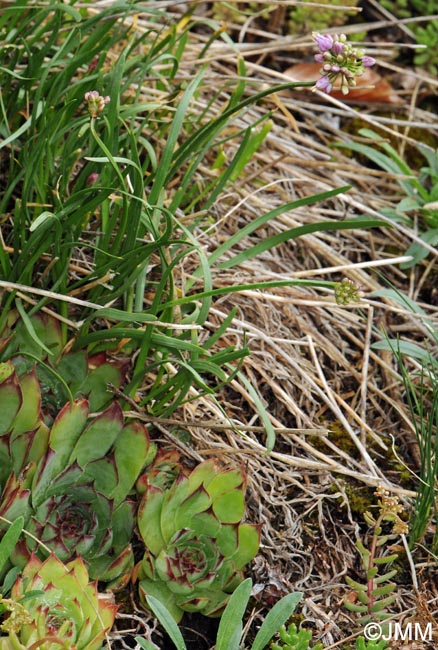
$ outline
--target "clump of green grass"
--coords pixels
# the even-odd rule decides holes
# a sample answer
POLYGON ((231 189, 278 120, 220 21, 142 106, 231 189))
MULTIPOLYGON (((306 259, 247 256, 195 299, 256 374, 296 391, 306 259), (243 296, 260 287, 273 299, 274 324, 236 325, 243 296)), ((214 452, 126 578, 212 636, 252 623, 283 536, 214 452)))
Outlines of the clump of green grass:
MULTIPOLYGON (((438 504, 436 490, 438 478, 438 442, 436 434, 438 423, 438 366, 435 358, 429 353, 428 364, 424 361, 419 372, 410 371, 400 351, 396 349, 394 352, 397 359, 405 391, 406 399, 418 447, 421 463, 416 487, 417 495, 411 518, 409 543, 412 548, 418 543, 423 541, 428 527, 432 519, 436 521, 438 514, 438 504)), ((438 552, 438 533, 435 531, 430 547, 435 556, 438 552)))
MULTIPOLYGON (((325 221, 290 229, 251 246, 244 243, 248 236, 286 211, 325 200, 349 189, 342 187, 294 200, 262 214, 207 255, 199 237, 211 220, 210 214, 219 196, 240 176, 270 130, 270 110, 243 128, 237 122, 255 103, 272 93, 298 84, 277 85, 246 97, 246 65, 241 57, 237 62, 238 82, 213 88, 204 79, 208 65, 195 65, 190 75, 180 70, 191 36, 190 12, 179 22, 151 4, 147 20, 136 30, 129 19, 137 3, 122 0, 93 13, 72 5, 34 6, 20 0, 7 7, 0 21, 0 48, 3 64, 0 75, 5 190, 0 201, 5 246, 0 249, 0 275, 11 291, 3 294, 0 331, 5 327, 8 311, 15 307, 17 285, 41 292, 29 310, 30 315, 56 300, 60 317, 72 319, 71 297, 80 301, 80 314, 76 313, 75 349, 114 350, 136 355, 127 393, 155 415, 169 416, 187 397, 194 384, 201 394, 212 394, 238 374, 247 349, 230 346, 215 351, 214 346, 230 324, 233 314, 209 337, 199 336, 215 296, 249 288, 262 288, 294 283, 334 287, 334 282, 296 280, 214 288, 214 274, 246 261, 283 242, 311 232, 377 226, 379 220, 325 221), (232 139, 236 152, 228 165, 221 162, 221 148, 232 139), (88 103, 94 92, 103 99, 101 108, 91 115, 88 103), (197 100, 208 92, 208 103, 200 110, 197 100), (153 377, 144 391, 144 376, 149 372, 153 377), (180 273, 185 264, 191 272, 180 273)), ((216 38, 228 38, 208 19, 203 26, 208 35, 201 59, 216 38)), ((273 428, 254 392, 254 397, 268 430, 268 447, 273 446, 273 428)), ((64 324, 64 344, 69 339, 64 324)))

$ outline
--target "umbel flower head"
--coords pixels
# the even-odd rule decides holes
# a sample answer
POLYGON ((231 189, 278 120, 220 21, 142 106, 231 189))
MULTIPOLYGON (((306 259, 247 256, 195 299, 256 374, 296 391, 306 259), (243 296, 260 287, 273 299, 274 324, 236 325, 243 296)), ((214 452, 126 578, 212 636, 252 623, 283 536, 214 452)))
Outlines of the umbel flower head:
POLYGON ((354 48, 351 44, 347 42, 347 38, 345 34, 336 35, 322 34, 314 32, 312 36, 319 51, 315 55, 315 60, 323 65, 320 70, 321 76, 316 83, 313 90, 321 90, 329 94, 335 84, 339 79, 341 92, 345 95, 348 94, 349 90, 356 85, 356 77, 360 76, 365 73, 365 68, 373 66, 376 62, 374 58, 365 55, 363 50, 354 48))

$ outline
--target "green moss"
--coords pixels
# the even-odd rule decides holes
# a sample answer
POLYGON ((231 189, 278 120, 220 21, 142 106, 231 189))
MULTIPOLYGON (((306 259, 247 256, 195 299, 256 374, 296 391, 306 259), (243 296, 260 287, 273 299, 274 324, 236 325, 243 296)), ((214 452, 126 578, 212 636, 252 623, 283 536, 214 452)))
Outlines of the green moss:
POLYGON ((262 5, 256 2, 241 3, 215 2, 212 4, 213 18, 226 24, 228 23, 243 24, 246 22, 248 17, 255 16, 268 20, 271 13, 277 9, 277 5, 266 3, 266 5, 262 5))
POLYGON ((424 49, 418 50, 414 57, 414 61, 415 65, 422 67, 427 70, 431 75, 438 75, 438 53, 436 45, 438 40, 438 20, 432 20, 424 26, 415 26, 413 30, 418 44, 425 45, 424 49))
MULTIPOLYGON (((415 52, 414 61, 415 65, 421 67, 434 75, 438 74, 438 51, 436 45, 438 38, 438 20, 430 20, 429 22, 408 24, 408 26, 416 38, 417 44, 426 46, 425 48, 419 49, 415 52)), ((436 0, 381 0, 381 5, 398 18, 405 18, 423 16, 427 17, 436 14, 436 0)))
MULTIPOLYGON (((349 503, 350 508, 352 513, 362 516, 364 512, 370 509, 376 502, 376 498, 374 494, 374 488, 366 487, 351 479, 342 477, 344 491, 349 503)), ((334 483, 331 489, 334 493, 338 491, 338 486, 334 483)), ((344 498, 340 497, 340 503, 342 504, 344 498)))
MULTIPOLYGON (((328 429, 328 439, 342 451, 348 454, 353 458, 358 459, 358 451, 356 446, 348 433, 339 421, 327 421, 323 418, 321 421, 322 426, 328 429)), ((324 441, 319 437, 315 437, 312 441, 312 445, 319 451, 326 453, 330 451, 324 441)))
MULTIPOLYGON (((409 469, 397 458, 403 458, 403 451, 395 444, 395 455, 392 448, 392 440, 384 440, 388 448, 386 452, 371 439, 367 437, 366 444, 369 452, 377 457, 376 462, 383 471, 397 475, 397 482, 407 489, 413 489, 413 479, 409 469)), ((360 460, 360 455, 359 451, 351 437, 339 421, 327 421, 323 418, 320 423, 329 430, 328 439, 342 451, 355 460, 360 460)), ((312 441, 312 445, 319 451, 332 454, 334 453, 328 448, 323 439, 319 437, 315 437, 312 441)), ((354 509, 357 512, 364 512, 360 508, 361 498, 357 496, 358 484, 354 482, 352 490, 357 491, 352 495, 352 500, 358 499, 358 507, 354 509)), ((369 506, 369 495, 365 499, 369 506)), ((371 488, 370 495, 374 492, 371 488)))
MULTIPOLYGON (((313 31, 321 31, 331 27, 342 26, 351 21, 351 18, 357 15, 356 11, 337 10, 332 8, 338 6, 346 6, 357 7, 359 0, 320 0, 321 3, 328 5, 326 9, 319 7, 300 5, 295 6, 290 9, 288 25, 289 33, 294 35, 299 34, 310 33, 313 31)), ((350 40, 362 40, 366 32, 350 35, 350 40)))
POLYGON ((408 0, 380 0, 381 6, 395 15, 400 18, 407 18, 411 16, 411 12, 408 0))
MULTIPOLYGON (((394 454, 391 440, 384 441, 388 448, 386 452, 372 440, 367 440, 367 449, 372 456, 376 456, 376 462, 381 470, 391 476, 391 480, 406 489, 415 489, 412 475, 408 467, 397 459, 403 457, 403 452, 396 444, 394 454)), ((375 488, 366 486, 348 477, 340 476, 352 513, 361 516, 375 504, 376 499, 374 494, 375 488)), ((352 439, 339 422, 323 423, 329 430, 329 440, 340 449, 356 460, 359 460, 359 452, 352 439)), ((325 453, 329 451, 322 440, 315 439, 312 443, 317 449, 325 453)), ((337 492, 338 488, 335 483, 332 487, 333 492, 337 492)), ((339 501, 342 503, 342 496, 339 501)))
MULTIPOLYGON (((331 27, 341 27, 347 23, 353 22, 362 14, 353 10, 334 9, 333 7, 348 6, 354 8, 358 6, 360 0, 319 0, 320 4, 326 4, 327 8, 312 6, 312 0, 308 0, 309 5, 300 5, 288 7, 285 21, 281 21, 284 25, 283 34, 298 35, 309 34, 313 31, 323 31, 331 27)), ((277 5, 268 3, 262 5, 256 2, 239 3, 231 2, 217 2, 212 4, 212 15, 214 19, 225 24, 244 24, 249 16, 253 16, 261 27, 265 27, 264 22, 271 21, 273 16, 282 8, 277 5)), ((359 32, 349 36, 350 41, 363 41, 367 32, 359 32)))

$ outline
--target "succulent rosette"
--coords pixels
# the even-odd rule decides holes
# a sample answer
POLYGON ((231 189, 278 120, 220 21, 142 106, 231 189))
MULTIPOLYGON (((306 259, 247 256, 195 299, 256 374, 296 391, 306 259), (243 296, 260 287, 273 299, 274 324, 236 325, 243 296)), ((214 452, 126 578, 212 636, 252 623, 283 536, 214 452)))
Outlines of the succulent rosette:
POLYGON ((33 648, 40 650, 101 650, 104 639, 113 625, 117 608, 107 596, 98 593, 96 583, 90 583, 88 573, 84 562, 78 558, 65 565, 53 554, 43 562, 33 554, 12 588, 10 599, 0 598, 0 604, 3 610, 3 620, 0 626, 0 650, 28 650, 33 648))
MULTIPOLYGON (((31 510, 31 515, 26 524, 26 530, 55 553, 64 562, 80 555, 87 563, 91 577, 108 583, 108 587, 115 589, 123 587, 129 580, 134 564, 133 552, 130 541, 134 525, 135 501, 127 499, 116 507, 113 500, 97 490, 92 482, 85 485, 63 485, 59 495, 53 495, 31 510)), ((45 553, 32 538, 27 537, 18 543, 12 558, 15 564, 21 567, 27 562, 32 550, 41 556, 45 553)), ((10 515, 6 513, 9 520, 10 515)))
POLYGON ((220 470, 213 461, 205 461, 188 474, 182 471, 167 490, 159 486, 162 482, 155 468, 151 468, 151 482, 147 481, 147 473, 141 480, 144 491, 137 518, 139 531, 146 547, 144 558, 136 567, 135 576, 139 578, 140 597, 145 605, 147 595, 151 595, 162 601, 178 622, 185 612, 200 612, 208 616, 219 616, 228 601, 230 595, 243 579, 243 568, 256 555, 259 544, 259 526, 241 522, 245 507, 244 496, 246 484, 244 473, 239 469, 220 470))
MULTIPOLYGON (((89 416, 89 402, 85 399, 74 400, 66 404, 58 413, 50 429, 41 420, 40 408, 41 398, 39 385, 34 371, 19 379, 11 362, 0 365, 0 401, 4 406, 0 420, 0 480, 4 486, 0 497, 0 515, 11 521, 23 515, 26 529, 41 541, 64 562, 81 555, 88 564, 90 576, 108 583, 111 588, 119 588, 128 582, 134 565, 133 553, 130 543, 135 521, 135 501, 129 496, 141 471, 147 463, 152 449, 147 431, 141 423, 134 421, 125 424, 120 406, 114 403, 92 420, 89 416), (25 392, 23 382, 27 382, 25 392)), ((14 564, 23 569, 33 551, 43 558, 47 554, 31 537, 27 536, 20 541, 11 557, 14 564)))
POLYGON ((83 350, 63 354, 65 343, 59 323, 55 318, 43 312, 38 312, 28 318, 34 333, 29 333, 28 327, 14 309, 8 312, 5 326, 0 333, 0 350, 1 360, 12 360, 21 379, 23 375, 31 370, 36 358, 45 362, 33 368, 41 387, 42 405, 45 423, 49 425, 70 396, 66 384, 74 398, 86 397, 90 404, 90 410, 94 412, 102 410, 113 400, 113 395, 108 389, 109 383, 119 388, 123 382, 128 364, 127 360, 112 358, 104 352, 89 355, 83 350))

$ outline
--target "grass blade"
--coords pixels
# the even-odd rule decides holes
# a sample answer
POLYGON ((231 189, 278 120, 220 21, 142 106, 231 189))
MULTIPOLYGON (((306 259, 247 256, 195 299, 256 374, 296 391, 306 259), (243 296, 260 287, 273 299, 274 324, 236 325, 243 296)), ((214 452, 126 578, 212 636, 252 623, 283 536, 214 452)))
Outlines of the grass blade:
POLYGON ((6 566, 9 560, 9 558, 19 539, 24 527, 24 519, 21 515, 12 523, 1 540, 0 543, 0 572, 2 572, 6 566))
POLYGON ((249 599, 252 587, 252 582, 250 578, 246 578, 236 589, 232 595, 222 615, 217 633, 216 650, 239 650, 239 645, 242 632, 242 621, 249 599))
POLYGON ((186 645, 177 624, 168 610, 158 599, 150 595, 148 595, 146 599, 149 606, 160 622, 175 645, 178 650, 186 650, 186 645))
POLYGON ((302 600, 303 592, 294 592, 284 597, 274 605, 267 615, 263 623, 254 640, 251 650, 263 650, 274 635, 288 619, 294 611, 299 602, 302 600))
POLYGON ((246 261, 288 240, 297 238, 301 236, 316 232, 322 232, 335 230, 354 229, 363 229, 382 226, 384 222, 374 219, 364 219, 358 220, 354 219, 338 222, 318 222, 292 228, 271 237, 223 262, 218 265, 218 268, 223 269, 231 267, 246 261))
POLYGON ((215 250, 209 257, 210 266, 222 255, 245 237, 269 221, 286 212, 303 206, 310 205, 319 201, 323 201, 327 199, 347 191, 350 189, 350 186, 344 186, 330 191, 317 194, 290 202, 274 209, 265 214, 248 224, 237 232, 215 250))

